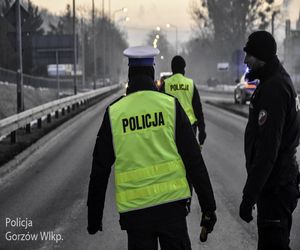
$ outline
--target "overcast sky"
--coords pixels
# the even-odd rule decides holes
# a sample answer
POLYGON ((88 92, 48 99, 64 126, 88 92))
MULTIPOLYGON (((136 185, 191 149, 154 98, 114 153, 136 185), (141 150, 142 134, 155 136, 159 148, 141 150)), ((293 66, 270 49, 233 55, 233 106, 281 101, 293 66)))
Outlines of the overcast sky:
MULTIPOLYGON (((140 45, 144 43, 147 34, 157 26, 163 27, 171 43, 175 46, 175 29, 166 29, 165 26, 168 22, 178 27, 178 38, 179 42, 187 41, 191 35, 191 26, 194 25, 189 12, 190 2, 193 0, 104 0, 105 6, 105 12, 108 13, 109 5, 109 1, 111 4, 111 13, 124 7, 129 8, 127 13, 118 12, 115 16, 115 19, 123 30, 127 31, 129 44, 132 46, 135 45, 140 45), (119 21, 122 17, 129 16, 130 20, 129 22, 119 21)), ((46 8, 55 13, 64 13, 67 4, 72 5, 73 0, 31 0, 35 5, 46 8)), ((288 14, 292 21, 292 28, 294 25, 294 21, 299 17, 300 0, 286 0, 290 2, 288 8, 288 14)), ((76 5, 86 6, 91 9, 92 4, 92 0, 76 0, 76 5)), ((98 10, 102 10, 102 0, 95 0, 95 5, 98 10)), ((284 0, 275 0, 281 2, 284 0)), ((27 0, 22 0, 26 3, 27 0)))

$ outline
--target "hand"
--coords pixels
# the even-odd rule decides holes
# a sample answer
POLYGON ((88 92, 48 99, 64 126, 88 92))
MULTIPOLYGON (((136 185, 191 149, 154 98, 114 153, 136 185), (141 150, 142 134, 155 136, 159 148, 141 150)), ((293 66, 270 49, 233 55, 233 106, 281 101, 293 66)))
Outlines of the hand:
POLYGON ((88 206, 88 225, 87 230, 89 234, 94 234, 98 232, 98 231, 102 231, 102 214, 99 213, 97 208, 96 208, 92 206, 88 206))
POLYGON ((94 225, 90 226, 90 224, 87 228, 88 233, 92 235, 96 234, 98 231, 102 231, 102 224, 97 226, 94 225))
POLYGON ((191 211, 191 198, 189 198, 188 200, 187 198, 186 206, 187 212, 190 213, 191 211))
POLYGON ((211 233, 213 230, 217 220, 216 214, 213 210, 213 212, 203 212, 201 221, 200 226, 206 229, 206 233, 211 233))
POLYGON ((199 131, 198 136, 199 144, 202 145, 203 145, 206 138, 206 135, 205 131, 200 132, 202 131, 199 129, 197 130, 199 131))
POLYGON ((239 214, 241 219, 248 223, 253 220, 252 212, 253 208, 253 206, 247 199, 243 199, 240 206, 239 214))

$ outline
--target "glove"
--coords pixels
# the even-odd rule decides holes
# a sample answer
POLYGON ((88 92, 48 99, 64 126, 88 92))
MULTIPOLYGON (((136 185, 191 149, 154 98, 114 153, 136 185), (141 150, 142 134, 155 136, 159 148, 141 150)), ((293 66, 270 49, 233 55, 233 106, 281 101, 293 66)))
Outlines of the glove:
POLYGON ((97 233, 98 231, 102 231, 102 215, 100 218, 98 210, 92 207, 93 206, 88 206, 88 225, 87 229, 88 233, 92 235, 97 233))
POLYGON ((186 208, 188 213, 192 212, 191 211, 191 198, 189 198, 188 200, 187 198, 186 204, 186 208))
POLYGON ((201 221, 200 226, 205 228, 207 233, 211 233, 213 231, 214 225, 215 225, 217 220, 216 214, 213 210, 213 212, 204 212, 202 213, 202 217, 201 221))
POLYGON ((204 212, 202 215, 201 223, 200 225, 202 228, 200 235, 200 240, 201 242, 205 242, 207 239, 208 234, 212 232, 215 224, 217 220, 217 218, 215 212, 204 212))
POLYGON ((241 219, 248 223, 253 220, 252 212, 253 208, 253 204, 246 199, 244 197, 240 205, 239 215, 241 219))
POLYGON ((93 225, 93 226, 88 225, 87 230, 89 234, 93 235, 97 233, 98 231, 102 231, 102 224, 101 224, 97 226, 93 225))
POLYGON ((206 138, 206 134, 205 131, 201 131, 200 129, 197 130, 199 131, 198 136, 199 144, 202 145, 203 145, 206 138))

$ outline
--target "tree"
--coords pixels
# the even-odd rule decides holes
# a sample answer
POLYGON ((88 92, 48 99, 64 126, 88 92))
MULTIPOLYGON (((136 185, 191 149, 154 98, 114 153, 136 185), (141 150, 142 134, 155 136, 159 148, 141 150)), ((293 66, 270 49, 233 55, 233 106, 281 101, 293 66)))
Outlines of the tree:
POLYGON ((195 37, 195 38, 189 40, 186 45, 183 53, 183 57, 186 58, 186 63, 187 65, 186 70, 186 74, 194 79, 196 84, 202 83, 201 84, 209 78, 215 75, 216 68, 216 64, 217 52, 213 47, 213 42, 211 37, 200 38, 195 37))
MULTIPOLYGON (((238 0, 200 0, 197 2, 193 2, 191 9, 192 16, 200 29, 205 28, 210 31, 212 36, 223 42, 226 41, 233 41, 244 42, 248 34, 254 29, 265 29, 269 24, 271 19, 273 4, 274 0, 246 0, 242 1, 238 0)), ((235 45, 238 42, 234 42, 235 45)))
POLYGON ((117 25, 111 21, 108 17, 104 16, 105 17, 99 17, 95 19, 96 41, 97 73, 97 76, 102 78, 104 74, 103 70, 105 69, 105 73, 106 77, 110 77, 111 79, 118 80, 121 74, 121 70, 123 58, 123 51, 128 45, 125 39, 125 34, 120 30, 117 25), (105 66, 103 66, 105 62, 105 66))
POLYGON ((28 6, 27 11, 29 15, 23 27, 23 32, 28 32, 32 34, 36 34, 41 35, 44 33, 44 29, 42 27, 43 23, 43 19, 38 6, 36 6, 29 0, 28 2, 28 6))
POLYGON ((42 27, 43 23, 43 19, 38 7, 39 6, 35 6, 30 0, 28 2, 28 6, 27 10, 28 14, 29 14, 27 19, 22 28, 23 38, 23 51, 24 49, 23 58, 23 69, 24 73, 31 74, 32 74, 36 71, 39 71, 37 67, 33 65, 32 56, 32 37, 36 35, 40 35, 44 34, 44 30, 42 27))
MULTIPOLYGON (((78 27, 79 43, 79 61, 83 62, 82 57, 84 53, 84 61, 83 65, 85 72, 86 79, 90 82, 93 82, 94 72, 94 55, 96 58, 96 79, 102 79, 104 74, 104 68, 105 70, 105 77, 114 82, 118 82, 122 73, 123 59, 123 51, 128 45, 124 34, 108 17, 104 16, 104 17, 97 15, 95 19, 95 34, 93 31, 92 20, 85 15, 78 27), (94 52, 94 35, 95 35, 96 47, 94 52)), ((91 14, 91 11, 87 12, 91 14)), ((84 10, 85 14, 86 10, 84 10)))
POLYGON ((8 39, 8 32, 12 32, 15 30, 14 29, 10 23, 9 25, 9 23, 4 16, 7 12, 11 6, 12 0, 4 0, 0 6, 0 55, 1 53, 0 60, 0 67, 1 67, 14 70, 16 69, 16 64, 15 62, 16 58, 16 54, 9 40, 8 39))
POLYGON ((148 34, 146 43, 150 46, 151 46, 155 45, 153 43, 156 38, 157 42, 157 44, 156 42, 157 47, 160 51, 160 53, 158 57, 157 55, 156 62, 156 73, 158 74, 161 72, 170 72, 171 70, 171 61, 173 57, 175 54, 175 50, 167 39, 163 31, 158 34, 158 32, 154 30, 148 34))
MULTIPOLYGON (((33 35, 38 34, 43 34, 44 31, 42 27, 43 21, 41 15, 37 6, 36 6, 29 0, 27 8, 28 16, 25 22, 22 27, 23 59, 23 69, 24 73, 31 73, 33 65, 32 62, 32 56, 31 39, 33 35)), ((0 23, 0 50, 2 57, 4 60, 0 62, 0 66, 11 69, 16 70, 16 56, 15 45, 12 46, 11 42, 8 38, 8 33, 14 37, 15 28, 10 24, 7 21, 3 16, 5 15, 10 8, 14 0, 4 0, 0 10, 1 14, 0 23), (9 56, 2 56, 9 53, 9 56)))
POLYGON ((0 7, 1 7, 1 11, 3 14, 7 13, 7 12, 12 4, 13 0, 4 0, 1 6, 0 7))
MULTIPOLYGON (((191 10, 191 14, 196 24, 195 31, 196 36, 194 37, 203 40, 198 43, 201 48, 192 46, 195 50, 190 51, 190 55, 199 58, 203 57, 203 53, 210 52, 210 59, 215 61, 214 68, 216 68, 217 62, 224 61, 230 62, 232 55, 236 50, 241 48, 245 42, 248 35, 255 29, 266 29, 270 22, 274 6, 273 4, 274 0, 202 0, 192 1, 191 10), (207 46, 207 41, 211 42, 209 46, 207 46)), ((191 46, 190 42, 188 45, 191 46)))
MULTIPOLYGON (((63 16, 60 16, 59 19, 57 26, 54 25, 50 23, 49 25, 50 31, 47 33, 50 34, 61 34, 59 35, 66 34, 72 34, 73 32, 73 18, 71 10, 71 6, 69 4, 66 6, 66 10, 63 16)), ((76 23, 78 23, 77 17, 76 19, 76 23)))
MULTIPOLYGON (((92 22, 90 13, 92 13, 91 9, 84 6, 78 6, 76 9, 77 17, 81 17, 81 23, 76 18, 76 32, 78 35, 78 51, 79 63, 83 62, 82 66, 84 67, 85 75, 87 81, 92 82, 94 74, 94 54, 96 57, 96 79, 102 79, 105 70, 106 77, 114 81, 119 80, 123 60, 123 56, 122 52, 128 45, 125 39, 125 34, 121 32, 115 24, 106 16, 102 17, 99 11, 95 10, 95 35, 93 31, 92 22), (94 51, 93 40, 94 42, 94 34, 96 41, 96 50, 94 51), (102 48, 105 44, 105 49, 102 48), (83 60, 83 54, 84 56, 84 63, 83 60), (105 61, 105 66, 103 65, 105 61)), ((65 13, 62 16, 58 17, 57 25, 53 25, 54 21, 49 23, 49 29, 47 34, 73 34, 73 18, 70 5, 67 5, 65 13)), ((47 13, 48 17, 49 13, 47 13)))

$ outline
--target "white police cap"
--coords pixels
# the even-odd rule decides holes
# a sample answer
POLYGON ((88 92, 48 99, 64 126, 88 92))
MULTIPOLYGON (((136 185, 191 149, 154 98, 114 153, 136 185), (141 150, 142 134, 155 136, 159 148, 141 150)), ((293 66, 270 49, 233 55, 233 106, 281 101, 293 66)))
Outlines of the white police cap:
POLYGON ((128 66, 133 66, 137 67, 146 66, 153 66, 154 64, 154 57, 160 53, 160 52, 158 49, 151 46, 137 46, 133 47, 130 47, 124 50, 123 54, 127 57, 129 58, 129 62, 128 66))

